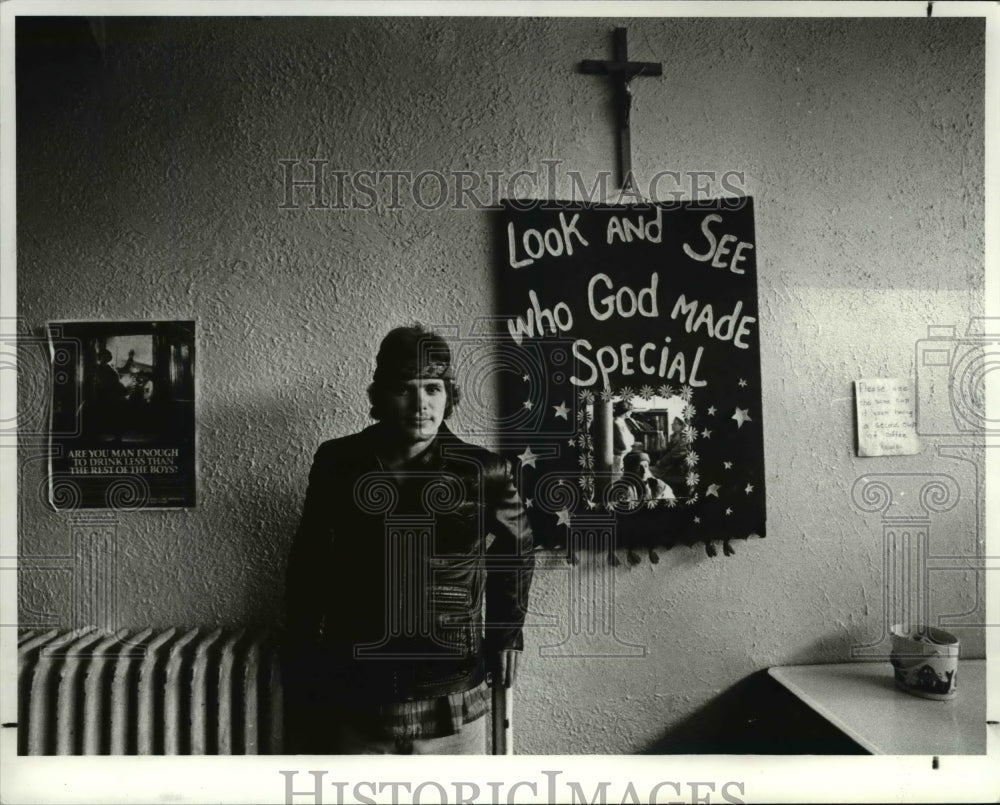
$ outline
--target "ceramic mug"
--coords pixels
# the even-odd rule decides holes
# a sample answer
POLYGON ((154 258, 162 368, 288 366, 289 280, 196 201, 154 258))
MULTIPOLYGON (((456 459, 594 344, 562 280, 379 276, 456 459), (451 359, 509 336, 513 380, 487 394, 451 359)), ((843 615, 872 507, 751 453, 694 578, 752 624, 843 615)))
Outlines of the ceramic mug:
POLYGON ((890 657, 897 687, 911 694, 929 699, 944 700, 953 698, 957 692, 957 670, 959 655, 959 640, 953 635, 943 630, 925 626, 908 627, 898 623, 891 628, 892 649, 890 657))

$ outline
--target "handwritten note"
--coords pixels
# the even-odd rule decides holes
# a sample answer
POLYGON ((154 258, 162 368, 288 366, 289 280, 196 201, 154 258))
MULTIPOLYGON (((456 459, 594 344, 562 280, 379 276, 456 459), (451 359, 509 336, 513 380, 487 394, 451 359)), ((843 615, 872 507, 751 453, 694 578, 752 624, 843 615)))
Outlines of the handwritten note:
POLYGON ((856 380, 856 396, 858 431, 858 456, 871 456, 913 455, 919 453, 921 448, 915 428, 913 390, 911 381, 897 378, 876 378, 856 380))

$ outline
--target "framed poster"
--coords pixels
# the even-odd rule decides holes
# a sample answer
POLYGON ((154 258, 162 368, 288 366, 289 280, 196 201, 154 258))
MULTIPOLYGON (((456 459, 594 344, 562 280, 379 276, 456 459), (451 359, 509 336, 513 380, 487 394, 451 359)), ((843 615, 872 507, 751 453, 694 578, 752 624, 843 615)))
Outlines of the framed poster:
POLYGON ((612 518, 620 546, 690 544, 765 534, 765 502, 756 268, 752 198, 716 202, 602 206, 546 202, 504 202, 496 220, 499 305, 510 359, 527 369, 503 384, 501 391, 502 430, 509 454, 519 459, 522 489, 539 545, 564 545, 572 527, 612 518))
POLYGON ((51 322, 47 327, 53 378, 49 480, 49 501, 56 510, 177 508, 195 506, 195 321, 135 321, 131 322, 51 322))

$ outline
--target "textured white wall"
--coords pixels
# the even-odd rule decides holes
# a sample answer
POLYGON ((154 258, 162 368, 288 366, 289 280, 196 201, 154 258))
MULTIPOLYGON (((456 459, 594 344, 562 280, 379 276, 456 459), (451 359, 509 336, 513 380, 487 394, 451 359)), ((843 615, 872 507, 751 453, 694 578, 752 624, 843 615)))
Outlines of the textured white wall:
MULTIPOLYGON (((547 158, 587 174, 613 167, 614 137, 607 81, 575 73, 579 59, 609 57, 611 28, 627 23, 632 58, 664 62, 664 77, 635 83, 634 164, 641 180, 660 170, 743 171, 756 208, 769 524, 767 539, 736 543, 735 557, 708 559, 701 549, 675 548, 660 563, 615 569, 617 635, 647 648, 645 658, 541 658, 537 647, 560 640, 557 626, 531 630, 518 704, 519 752, 641 752, 749 673, 773 664, 846 660, 852 644, 877 640, 883 619, 882 525, 878 514, 861 514, 851 502, 851 485, 864 473, 944 473, 960 483, 961 501, 932 520, 932 553, 972 554, 979 538, 977 463, 937 456, 937 440, 926 440, 921 456, 858 460, 853 454, 853 378, 914 375, 914 347, 930 323, 964 325, 982 306, 983 25, 976 20, 303 20, 175 19, 110 25, 104 68, 81 68, 27 100, 18 123, 18 304, 26 326, 37 332, 48 319, 196 318, 199 326, 199 507, 190 511, 122 514, 117 527, 117 593, 123 626, 270 622, 279 615, 286 553, 297 521, 313 449, 325 438, 355 430, 367 422, 365 394, 377 341, 388 327, 412 318, 462 327, 494 311, 488 214, 454 210, 283 210, 280 159, 329 158, 331 170, 536 171, 547 158)), ((60 555, 68 552, 69 518, 46 509, 39 449, 21 445, 20 537, 22 555, 60 555)), ((67 575, 34 571, 21 575, 21 611, 50 612, 69 625, 74 617, 67 575)), ((976 609, 974 571, 934 573, 931 608, 938 613, 976 609)), ((566 612, 565 564, 539 571, 533 597, 538 615, 566 612)), ((22 411, 42 408, 47 390, 35 363, 20 378, 22 411)), ((968 655, 983 654, 981 630, 958 628, 968 655)), ((584 636, 575 646, 600 649, 601 640, 584 636)), ((556 196, 569 196, 569 182, 560 177, 556 196)))

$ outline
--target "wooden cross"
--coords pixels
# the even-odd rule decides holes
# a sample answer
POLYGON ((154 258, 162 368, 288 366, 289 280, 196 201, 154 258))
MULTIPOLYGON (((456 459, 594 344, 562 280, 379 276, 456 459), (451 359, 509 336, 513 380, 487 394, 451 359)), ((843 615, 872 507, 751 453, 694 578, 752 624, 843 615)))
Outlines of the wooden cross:
POLYGON ((616 28, 614 32, 614 61, 582 60, 579 67, 581 73, 606 75, 612 78, 616 93, 615 103, 617 112, 620 183, 623 189, 630 188, 635 189, 631 166, 630 115, 632 101, 630 82, 633 78, 643 76, 662 76, 662 64, 653 62, 628 62, 627 33, 625 28, 616 28))

